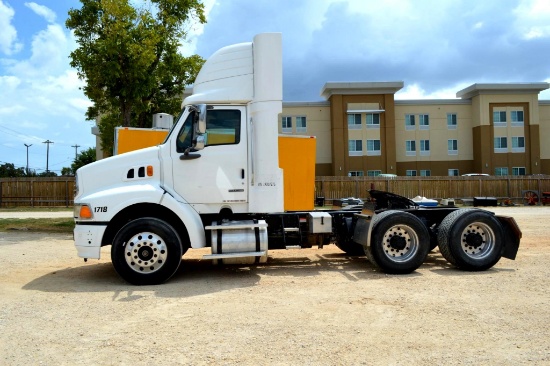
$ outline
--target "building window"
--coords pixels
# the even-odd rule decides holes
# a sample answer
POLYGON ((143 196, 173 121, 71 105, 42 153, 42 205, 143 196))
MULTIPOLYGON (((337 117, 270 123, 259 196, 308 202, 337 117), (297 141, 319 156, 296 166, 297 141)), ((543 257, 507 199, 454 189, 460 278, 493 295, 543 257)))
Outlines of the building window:
POLYGON ((420 176, 431 176, 431 170, 420 170, 420 176))
POLYGON ((361 156, 362 154, 362 140, 349 140, 349 156, 361 156))
POLYGON ((494 140, 494 152, 497 153, 504 153, 508 152, 507 145, 507 137, 495 137, 494 140))
POLYGON ((512 152, 525 152, 525 138, 521 136, 514 136, 516 137, 512 137, 512 152))
POLYGON ((420 140, 420 155, 423 156, 429 156, 430 154, 430 141, 428 140, 420 140))
POLYGON ((505 126, 507 121, 506 120, 506 112, 504 111, 494 111, 493 114, 493 122, 495 127, 501 126, 505 126))
POLYGON ((421 114, 420 116, 419 114, 419 129, 424 130, 428 130, 429 128, 429 115, 425 114, 421 114))
POLYGON ((292 133, 292 117, 288 116, 283 116, 282 119, 282 132, 285 133, 292 133))
POLYGON ((367 140, 367 155, 375 156, 376 155, 381 155, 381 147, 380 140, 367 140))
POLYGON ((415 170, 406 170, 406 176, 417 176, 417 171, 415 170))
POLYGON ((379 128, 380 124, 380 115, 378 114, 372 114, 368 113, 370 114, 366 114, 366 122, 367 128, 379 128))
POLYGON ((367 172, 367 176, 371 177, 378 176, 381 174, 381 170, 368 170, 367 172))
POLYGON ((512 175, 517 176, 522 175, 520 176, 524 176, 526 173, 525 167, 513 167, 512 170, 512 175))
POLYGON ((511 111, 511 123, 512 127, 518 127, 523 126, 524 122, 524 115, 523 111, 511 111))
POLYGON ((459 176, 459 170, 457 169, 448 169, 448 176, 459 176))
POLYGON ((348 174, 349 177, 364 176, 364 172, 362 171, 350 171, 348 174))
POLYGON ((406 145, 406 156, 415 156, 416 154, 416 144, 415 140, 407 140, 405 141, 406 145))
POLYGON ((361 129, 361 114, 348 114, 348 129, 361 129))
POLYGON ((307 130, 307 126, 306 117, 304 116, 299 116, 297 117, 296 118, 296 132, 299 133, 305 133, 307 130))
POLYGON ((458 155, 458 140, 454 139, 449 139, 448 142, 448 155, 458 155))
POLYGON ((457 127, 457 114, 455 113, 448 113, 447 116, 447 123, 448 129, 456 129, 457 127))
POLYGON ((406 114, 405 117, 405 122, 406 130, 414 130, 415 128, 415 115, 410 114, 406 114))
POLYGON ((506 167, 496 167, 495 170, 495 176, 507 176, 508 174, 508 168, 506 167))

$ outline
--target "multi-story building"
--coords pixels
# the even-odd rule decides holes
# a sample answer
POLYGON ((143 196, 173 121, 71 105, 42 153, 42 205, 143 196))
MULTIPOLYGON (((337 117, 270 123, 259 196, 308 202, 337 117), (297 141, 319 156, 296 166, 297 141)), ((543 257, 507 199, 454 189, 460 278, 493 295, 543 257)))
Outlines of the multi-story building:
POLYGON ((386 174, 427 176, 458 175, 469 173, 496 175, 550 174, 550 101, 538 100, 538 93, 550 87, 549 83, 474 84, 456 93, 458 99, 422 100, 395 100, 394 96, 403 86, 403 82, 353 82, 339 83, 329 82, 322 87, 321 96, 326 100, 321 102, 284 102, 279 124, 280 134, 312 135, 317 137, 316 175, 355 176, 386 174))

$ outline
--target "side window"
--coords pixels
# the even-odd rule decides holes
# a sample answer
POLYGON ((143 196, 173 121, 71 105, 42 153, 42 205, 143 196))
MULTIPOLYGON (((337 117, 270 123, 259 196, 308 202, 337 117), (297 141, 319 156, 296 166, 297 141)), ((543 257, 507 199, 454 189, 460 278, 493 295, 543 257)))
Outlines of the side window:
POLYGON ((209 146, 231 144, 237 144, 240 142, 241 128, 241 112, 238 110, 208 110, 206 122, 206 139, 205 146, 209 146))
MULTIPOLYGON (((209 146, 229 144, 237 144, 240 142, 241 122, 241 112, 238 110, 208 110, 206 123, 205 146, 209 146)), ((177 152, 182 153, 192 145, 192 139, 193 135, 192 131, 194 114, 192 113, 187 118, 178 134, 177 145, 177 152)))

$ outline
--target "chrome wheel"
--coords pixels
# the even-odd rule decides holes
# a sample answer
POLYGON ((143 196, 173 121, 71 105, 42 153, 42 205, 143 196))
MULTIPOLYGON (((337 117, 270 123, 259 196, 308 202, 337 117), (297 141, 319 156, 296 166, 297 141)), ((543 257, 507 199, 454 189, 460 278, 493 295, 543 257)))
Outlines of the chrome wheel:
POLYGON ((383 246, 384 254, 390 259, 395 262, 405 262, 414 257, 419 247, 419 241, 418 234, 410 226, 404 225, 396 225, 389 228, 385 233, 383 237, 383 246))
POLYGON ((463 229, 461 236, 461 248, 468 257, 476 259, 480 259, 486 257, 493 250, 495 243, 495 234, 491 228, 487 224, 480 222, 473 222, 463 229))
POLYGON ((163 267, 168 256, 167 246, 162 237, 152 232, 141 232, 130 238, 126 243, 124 251, 124 255, 126 262, 131 269, 139 273, 154 273, 163 267))

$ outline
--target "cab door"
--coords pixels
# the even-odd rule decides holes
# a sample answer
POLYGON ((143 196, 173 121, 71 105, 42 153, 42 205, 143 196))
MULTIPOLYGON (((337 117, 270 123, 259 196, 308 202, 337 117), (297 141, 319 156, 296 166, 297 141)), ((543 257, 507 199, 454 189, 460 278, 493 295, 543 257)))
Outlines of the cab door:
POLYGON ((189 203, 198 205, 203 204, 208 206, 198 208, 199 212, 218 212, 220 206, 246 203, 248 199, 247 178, 247 146, 246 123, 246 108, 237 106, 208 106, 206 114, 205 148, 199 151, 194 151, 189 149, 191 145, 194 113, 190 113, 177 135, 176 143, 172 147, 172 167, 174 187, 175 191, 189 203))

